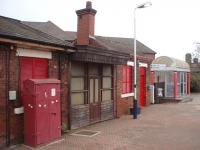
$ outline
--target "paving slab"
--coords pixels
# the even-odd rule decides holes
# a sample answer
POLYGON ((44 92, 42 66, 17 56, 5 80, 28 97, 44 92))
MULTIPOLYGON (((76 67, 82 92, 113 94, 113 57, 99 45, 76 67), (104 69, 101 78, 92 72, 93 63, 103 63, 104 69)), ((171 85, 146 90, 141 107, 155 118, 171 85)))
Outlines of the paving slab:
MULTIPOLYGON (((54 144, 40 147, 35 150, 134 150, 196 150, 200 150, 200 94, 190 94, 193 100, 188 102, 180 103, 154 104, 148 107, 143 108, 140 115, 139 114, 138 119, 134 120, 131 115, 126 115, 118 119, 111 120, 91 125, 71 132, 76 132, 80 130, 98 131, 99 134, 92 136, 79 136, 71 134, 71 133, 63 135, 63 140, 54 144)), ((10 150, 28 150, 28 148, 21 145, 14 147, 8 149, 10 150)))

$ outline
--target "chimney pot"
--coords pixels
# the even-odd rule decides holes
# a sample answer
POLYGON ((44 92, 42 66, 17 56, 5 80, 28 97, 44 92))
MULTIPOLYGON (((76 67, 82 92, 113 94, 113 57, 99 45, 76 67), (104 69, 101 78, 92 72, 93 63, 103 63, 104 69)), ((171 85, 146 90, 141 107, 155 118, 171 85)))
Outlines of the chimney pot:
POLYGON ((92 9, 92 5, 91 1, 87 1, 86 6, 87 9, 92 9))

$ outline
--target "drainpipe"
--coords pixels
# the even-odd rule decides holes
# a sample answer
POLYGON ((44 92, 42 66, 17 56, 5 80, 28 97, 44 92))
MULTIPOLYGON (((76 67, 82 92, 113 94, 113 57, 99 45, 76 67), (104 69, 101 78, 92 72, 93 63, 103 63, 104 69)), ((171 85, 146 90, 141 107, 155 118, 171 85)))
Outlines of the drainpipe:
POLYGON ((68 130, 71 130, 71 58, 72 57, 68 56, 68 80, 67 78, 68 82, 67 80, 68 84, 68 98, 67 105, 68 119, 68 130))
POLYGON ((10 80, 10 76, 9 72, 10 68, 10 48, 7 49, 6 47, 6 88, 5 92, 6 98, 6 146, 10 146, 10 115, 9 100, 9 90, 10 86, 9 88, 10 80))

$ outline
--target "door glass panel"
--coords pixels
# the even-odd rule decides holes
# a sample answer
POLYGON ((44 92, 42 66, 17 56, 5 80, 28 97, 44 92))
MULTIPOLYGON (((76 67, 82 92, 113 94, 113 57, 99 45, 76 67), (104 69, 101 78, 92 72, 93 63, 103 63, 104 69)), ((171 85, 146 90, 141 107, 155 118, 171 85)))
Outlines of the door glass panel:
POLYGON ((98 79, 95 79, 95 102, 98 102, 98 79))
POLYGON ((90 79, 90 85, 89 89, 90 97, 90 103, 92 103, 94 98, 94 80, 92 79, 90 79))
POLYGON ((111 88, 111 77, 103 77, 103 88, 111 88))
POLYGON ((102 91, 102 101, 112 100, 111 99, 111 90, 105 90, 107 91, 102 91))
POLYGON ((71 104, 72 106, 77 105, 78 105, 84 104, 84 93, 72 93, 71 96, 71 104))
POLYGON ((72 92, 74 90, 84 90, 84 78, 72 78, 71 83, 71 88, 72 92))

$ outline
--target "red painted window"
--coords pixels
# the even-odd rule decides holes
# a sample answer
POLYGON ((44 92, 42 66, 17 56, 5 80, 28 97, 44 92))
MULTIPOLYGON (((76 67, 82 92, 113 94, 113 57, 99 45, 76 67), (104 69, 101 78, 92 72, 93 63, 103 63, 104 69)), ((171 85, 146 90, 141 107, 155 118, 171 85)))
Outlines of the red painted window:
POLYGON ((130 66, 125 66, 124 64, 123 68, 123 72, 122 85, 122 91, 123 95, 125 93, 131 93, 132 91, 132 67, 130 66))

